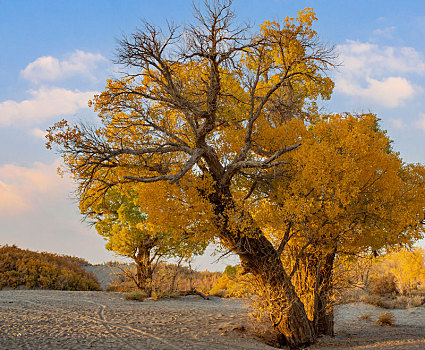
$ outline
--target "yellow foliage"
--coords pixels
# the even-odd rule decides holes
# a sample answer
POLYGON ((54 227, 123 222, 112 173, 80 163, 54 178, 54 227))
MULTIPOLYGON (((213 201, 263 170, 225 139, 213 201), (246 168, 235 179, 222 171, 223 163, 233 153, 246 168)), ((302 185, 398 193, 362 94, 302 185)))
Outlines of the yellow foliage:
POLYGON ((228 265, 225 270, 221 277, 216 280, 213 285, 209 292, 210 295, 215 295, 223 297, 237 297, 241 298, 250 296, 251 293, 247 283, 247 276, 243 274, 243 269, 239 266, 232 266, 228 265))
POLYGON ((425 289, 425 254, 423 248, 418 248, 408 249, 404 248, 404 249, 394 251, 380 257, 377 260, 374 267, 374 278, 376 279, 384 273, 391 273, 394 277, 398 291, 402 294, 409 294, 413 291, 419 288, 425 289))
POLYGON ((255 35, 232 27, 230 4, 218 2, 215 7, 206 2, 206 12, 197 12, 197 23, 181 33, 171 26, 168 36, 150 24, 121 43, 119 61, 129 67, 128 76, 107 82, 106 89, 91 102, 102 123, 102 127, 92 130, 83 126, 69 126, 64 120, 48 130, 49 145, 58 144, 63 152, 65 162, 78 182, 81 205, 88 208, 98 204, 112 187, 119 188, 119 194, 131 194, 135 204, 147 217, 146 230, 168 233, 193 245, 219 239, 221 245, 240 255, 242 267, 253 277, 249 282, 270 315, 273 324, 292 346, 315 342, 308 318, 315 318, 317 299, 325 304, 330 290, 334 258, 339 254, 376 250, 400 243, 409 244, 423 236, 422 224, 425 195, 425 166, 405 164, 391 148, 391 141, 379 127, 377 118, 372 114, 320 116, 317 101, 330 99, 334 84, 326 75, 327 69, 333 66, 333 51, 319 42, 313 24, 316 18, 311 7, 299 12, 297 18, 287 18, 281 22, 264 22, 255 35), (299 272, 304 272, 304 284, 299 288, 292 283, 301 280, 299 272), (297 292, 309 308, 306 313, 297 292))

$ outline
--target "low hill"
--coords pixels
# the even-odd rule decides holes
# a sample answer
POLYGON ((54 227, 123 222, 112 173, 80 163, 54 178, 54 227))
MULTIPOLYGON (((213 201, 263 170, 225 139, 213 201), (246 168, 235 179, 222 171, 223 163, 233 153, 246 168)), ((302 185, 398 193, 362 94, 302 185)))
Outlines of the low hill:
POLYGON ((64 256, 43 252, 42 253, 21 249, 15 246, 6 246, 0 246, 0 290, 5 287, 14 288, 41 289, 68 290, 100 290, 99 284, 95 276, 91 273, 86 271, 84 266, 90 264, 82 259, 68 256, 64 256))

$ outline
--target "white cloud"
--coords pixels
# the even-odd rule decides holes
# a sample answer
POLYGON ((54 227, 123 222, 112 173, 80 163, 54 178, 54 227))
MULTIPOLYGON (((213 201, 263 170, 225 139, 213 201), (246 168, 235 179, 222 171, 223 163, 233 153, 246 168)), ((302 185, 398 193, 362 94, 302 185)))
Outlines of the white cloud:
POLYGON ((393 37, 393 33, 395 32, 397 28, 395 26, 391 26, 389 27, 388 27, 377 29, 373 31, 373 35, 375 36, 387 38, 391 38, 393 37))
POLYGON ((344 70, 352 73, 361 68, 369 73, 379 74, 396 73, 414 73, 425 74, 425 62, 420 53, 411 47, 384 47, 374 44, 348 40, 346 44, 337 46, 337 50, 341 55, 344 70))
POLYGON ((11 164, 7 164, 0 167, 0 216, 20 215, 26 212, 37 210, 40 203, 44 201, 54 201, 66 196, 71 192, 74 185, 71 179, 65 177, 61 178, 57 173, 57 168, 62 164, 59 159, 50 164, 36 163, 31 167, 24 167, 11 164))
POLYGON ((43 87, 37 90, 32 90, 28 92, 33 96, 30 99, 19 102, 8 100, 0 103, 0 127, 15 125, 20 125, 24 124, 29 125, 38 123, 53 117, 57 117, 74 113, 79 109, 87 107, 88 100, 93 98, 97 91, 81 92, 77 90, 73 91, 61 88, 49 88, 43 87))
POLYGON ((45 137, 47 133, 44 131, 38 128, 34 128, 34 129, 29 130, 29 134, 34 137, 38 139, 40 139, 46 141, 46 139, 45 137))
POLYGON ((416 126, 421 129, 425 132, 425 113, 424 113, 420 115, 420 119, 416 122, 416 126))
POLYGON ((61 68, 59 60, 53 57, 49 56, 44 56, 37 59, 33 62, 28 65, 25 69, 21 71, 21 75, 26 79, 31 81, 36 82, 40 80, 51 81, 57 79, 61 74, 61 68))
POLYGON ((372 100, 384 106, 393 108, 402 104, 406 99, 410 98, 414 95, 415 91, 413 87, 405 78, 395 77, 390 77, 381 81, 368 77, 364 77, 367 84, 367 87, 362 87, 358 82, 340 78, 336 79, 336 84, 338 84, 338 90, 346 94, 360 97, 372 100))
POLYGON ((26 68, 21 71, 21 76, 35 83, 48 82, 67 78, 78 75, 91 79, 95 79, 95 75, 93 73, 96 69, 99 63, 106 62, 106 58, 100 54, 95 54, 78 50, 77 50, 67 59, 61 61, 53 56, 43 56, 36 59, 35 61, 28 64, 26 68))
POLYGON ((360 97, 364 99, 372 101, 387 107, 397 107, 401 105, 408 99, 414 97, 416 87, 405 77, 411 74, 421 75, 425 74, 425 61, 421 56, 414 48, 406 47, 397 48, 395 47, 381 47, 375 44, 352 41, 347 41, 346 45, 341 45, 337 47, 343 65, 335 78, 336 90, 347 95, 360 97))

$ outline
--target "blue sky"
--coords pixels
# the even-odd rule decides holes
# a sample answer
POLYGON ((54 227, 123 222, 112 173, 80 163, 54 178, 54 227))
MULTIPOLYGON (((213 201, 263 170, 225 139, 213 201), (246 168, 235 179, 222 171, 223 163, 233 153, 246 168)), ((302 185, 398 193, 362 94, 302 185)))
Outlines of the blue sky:
MULTIPOLYGON (((105 251, 103 240, 81 220, 76 204, 72 197, 73 184, 70 180, 60 178, 55 172, 60 163, 58 155, 45 149, 43 135, 46 128, 61 118, 75 120, 96 118, 94 114, 87 106, 87 102, 97 91, 102 91, 106 80, 116 74, 116 69, 111 63, 117 43, 124 33, 132 33, 143 18, 161 26, 168 18, 183 25, 191 20, 192 4, 191 0, 123 1, 102 0, 0 1, 0 244, 16 244, 20 247, 81 256, 96 264, 111 259, 113 255, 105 251)), ((424 142, 425 127, 425 3, 421 0, 403 2, 398 1, 282 0, 234 0, 234 9, 241 21, 249 21, 254 27, 265 20, 277 20, 292 16, 305 7, 313 7, 319 19, 315 27, 323 41, 335 46, 341 64, 337 71, 330 73, 337 85, 332 100, 324 105, 328 112, 374 112, 382 119, 382 124, 394 141, 394 147, 407 162, 425 162, 424 142)), ((208 266, 205 260, 198 260, 199 267, 214 269, 222 265, 208 266)))

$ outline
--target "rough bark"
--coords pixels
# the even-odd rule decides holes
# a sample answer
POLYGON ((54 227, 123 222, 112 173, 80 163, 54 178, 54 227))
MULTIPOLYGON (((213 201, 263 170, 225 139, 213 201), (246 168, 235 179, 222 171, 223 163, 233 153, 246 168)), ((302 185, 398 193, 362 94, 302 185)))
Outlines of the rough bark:
POLYGON ((329 298, 332 288, 332 274, 335 257, 335 250, 331 253, 327 254, 324 258, 323 263, 319 272, 319 280, 320 290, 318 295, 317 308, 317 331, 319 335, 325 335, 334 336, 334 319, 333 308, 330 304, 329 298))
POLYGON ((312 320, 317 336, 324 335, 334 336, 334 328, 333 309, 330 298, 333 286, 332 274, 335 255, 334 251, 323 255, 319 251, 313 250, 313 251, 300 253, 295 251, 296 257, 292 258, 297 261, 294 265, 296 269, 291 280, 296 289, 297 295, 301 296, 303 302, 309 319, 312 320))
POLYGON ((152 284, 153 271, 151 259, 150 257, 151 253, 151 247, 140 247, 138 253, 134 259, 136 263, 136 283, 138 288, 146 293, 149 298, 152 294, 153 289, 152 284))
POLYGON ((288 275, 283 266, 281 260, 272 244, 263 236, 256 237, 245 237, 245 246, 252 248, 243 252, 239 252, 243 268, 250 272, 262 282, 262 286, 267 289, 268 297, 264 302, 268 303, 272 307, 271 318, 274 327, 280 339, 281 345, 288 345, 294 349, 310 345, 315 342, 317 337, 313 324, 308 318, 303 304, 297 295, 288 275))
POLYGON ((216 224, 221 242, 240 257, 242 266, 245 270, 250 273, 260 282, 260 286, 263 290, 263 302, 269 307, 272 324, 278 336, 280 343, 294 349, 311 345, 316 342, 317 336, 313 323, 308 318, 304 306, 297 294, 289 276, 284 267, 279 253, 265 236, 260 229, 256 227, 249 213, 241 211, 235 214, 235 207, 229 188, 216 186, 216 191, 208 196, 209 201, 214 205, 217 220, 216 224), (242 231, 230 226, 228 212, 232 215, 238 215, 239 219, 252 224, 242 231))
POLYGON ((320 313, 319 311, 318 326, 318 335, 323 335, 334 336, 334 316, 333 307, 327 305, 328 309, 326 309, 326 305, 323 305, 319 303, 319 307, 324 307, 320 313))

